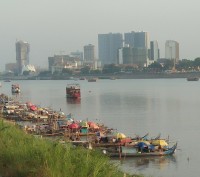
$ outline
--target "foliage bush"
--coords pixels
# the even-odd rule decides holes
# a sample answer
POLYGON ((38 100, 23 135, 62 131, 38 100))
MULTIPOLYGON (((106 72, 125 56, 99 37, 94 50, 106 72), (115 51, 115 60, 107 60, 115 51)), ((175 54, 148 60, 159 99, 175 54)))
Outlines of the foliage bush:
POLYGON ((65 146, 57 142, 46 140, 40 138, 36 138, 31 135, 26 134, 20 129, 15 126, 7 124, 0 120, 0 176, 7 177, 122 177, 125 175, 121 172, 120 172, 116 166, 110 163, 109 159, 101 154, 100 152, 79 147, 76 148, 69 144, 65 146))

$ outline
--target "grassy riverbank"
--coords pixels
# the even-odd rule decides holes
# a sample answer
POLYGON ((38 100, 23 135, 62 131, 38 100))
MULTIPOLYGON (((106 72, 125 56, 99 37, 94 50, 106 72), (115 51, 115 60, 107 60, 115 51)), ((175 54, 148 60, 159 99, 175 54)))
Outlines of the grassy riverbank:
MULTIPOLYGON (((0 120, 0 148, 1 146, 0 155, 0 176, 5 177, 123 177, 126 175, 119 171, 117 167, 110 163, 109 158, 102 156, 102 154, 93 150, 89 150, 82 148, 75 148, 70 145, 64 146, 61 143, 40 139, 42 138, 34 138, 33 136, 26 134, 21 130, 15 126, 4 122, 3 120, 0 120)), ((132 177, 142 177, 137 175, 132 175, 132 177)), ((125 176, 127 177, 130 175, 125 176)))

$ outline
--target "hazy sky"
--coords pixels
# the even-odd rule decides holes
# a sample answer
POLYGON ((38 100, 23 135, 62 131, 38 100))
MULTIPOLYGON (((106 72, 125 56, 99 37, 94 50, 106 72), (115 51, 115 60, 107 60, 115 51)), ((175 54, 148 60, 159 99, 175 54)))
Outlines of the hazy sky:
POLYGON ((78 50, 83 52, 83 46, 89 44, 94 44, 98 50, 98 34, 109 33, 121 33, 133 31, 147 31, 150 35, 150 40, 157 40, 161 51, 161 57, 164 57, 164 46, 166 40, 176 40, 180 46, 180 58, 194 59, 200 56, 199 41, 200 24, 199 15, 200 0, 0 0, 0 71, 5 70, 5 64, 11 62, 16 62, 15 43, 17 39, 27 41, 30 45, 30 63, 39 66, 48 68, 48 56, 52 56, 58 54, 62 51, 66 54, 78 50))

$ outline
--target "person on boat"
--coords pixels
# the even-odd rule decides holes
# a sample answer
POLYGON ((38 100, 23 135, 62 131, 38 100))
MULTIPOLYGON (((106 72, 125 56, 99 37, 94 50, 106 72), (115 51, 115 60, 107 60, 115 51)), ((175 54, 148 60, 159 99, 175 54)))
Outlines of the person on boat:
POLYGON ((138 152, 141 153, 142 152, 142 148, 140 147, 138 147, 138 152))
POLYGON ((80 132, 76 131, 76 140, 79 141, 80 139, 80 132))
POLYGON ((95 142, 98 143, 100 143, 101 139, 101 134, 98 130, 98 132, 96 132, 96 138, 95 142))
POLYGON ((80 136, 76 136, 76 141, 80 141, 80 136))
POLYGON ((117 141, 118 142, 120 143, 121 142, 121 138, 118 138, 117 141))
POLYGON ((160 144, 158 147, 158 151, 161 151, 159 152, 163 151, 162 146, 160 144))
POLYGON ((116 143, 117 141, 118 140, 114 137, 112 140, 113 143, 116 143))

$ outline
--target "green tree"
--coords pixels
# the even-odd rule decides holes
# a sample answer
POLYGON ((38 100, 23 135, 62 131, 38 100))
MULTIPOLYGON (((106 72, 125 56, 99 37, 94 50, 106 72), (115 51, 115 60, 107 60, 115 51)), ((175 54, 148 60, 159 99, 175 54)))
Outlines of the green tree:
POLYGON ((41 71, 38 76, 50 76, 51 75, 51 71, 41 71))
POLYGON ((72 70, 67 68, 63 68, 62 71, 63 74, 72 74, 72 70))
POLYGON ((28 76, 30 73, 30 71, 23 71, 23 75, 26 76, 28 76))
POLYGON ((180 71, 185 70, 186 71, 191 69, 192 67, 193 69, 194 63, 194 62, 190 60, 184 59, 180 61, 179 62, 176 66, 176 69, 180 71))
POLYGON ((163 67, 163 70, 171 70, 173 68, 174 64, 174 60, 166 60, 163 67))
POLYGON ((194 64, 195 68, 196 68, 200 67, 200 57, 199 57, 194 60, 194 64))
POLYGON ((152 63, 152 64, 147 67, 149 68, 158 69, 162 69, 162 65, 160 63, 156 62, 152 63))
POLYGON ((90 72, 90 67, 88 66, 84 66, 86 67, 81 68, 81 74, 89 74, 90 72))
POLYGON ((114 73, 122 71, 120 70, 122 69, 118 66, 114 64, 107 64, 109 65, 104 65, 102 72, 103 73, 105 74, 110 73, 114 73))
POLYGON ((93 74, 101 74, 101 70, 95 69, 97 70, 91 70, 90 73, 93 74))

